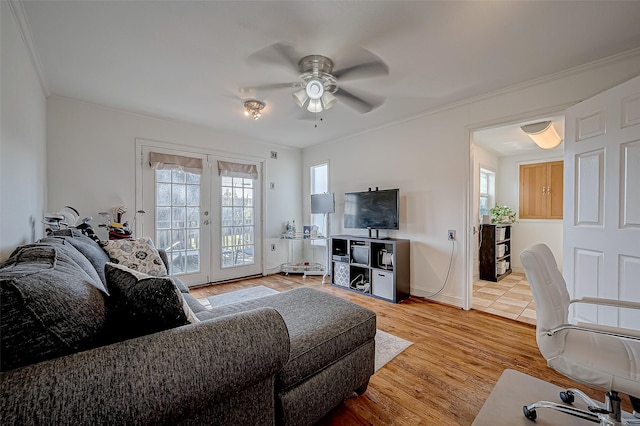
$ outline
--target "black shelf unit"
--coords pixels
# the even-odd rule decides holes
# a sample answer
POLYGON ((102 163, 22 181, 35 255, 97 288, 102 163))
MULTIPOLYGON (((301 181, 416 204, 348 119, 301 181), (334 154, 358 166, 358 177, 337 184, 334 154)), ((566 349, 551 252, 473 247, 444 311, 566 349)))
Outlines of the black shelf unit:
POLYGON ((481 243, 479 253, 479 276, 481 280, 497 282, 509 275, 512 271, 511 254, 511 247, 512 227, 508 224, 483 224, 481 227, 481 243))
POLYGON ((410 296, 410 240, 396 238, 381 239, 353 236, 337 235, 330 238, 330 256, 332 285, 351 291, 388 301, 396 303, 410 296))

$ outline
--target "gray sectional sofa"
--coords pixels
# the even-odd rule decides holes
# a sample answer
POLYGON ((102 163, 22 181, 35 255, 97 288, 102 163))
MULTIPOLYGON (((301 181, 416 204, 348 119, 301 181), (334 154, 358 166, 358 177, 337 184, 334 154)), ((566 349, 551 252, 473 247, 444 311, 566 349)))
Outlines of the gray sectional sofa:
POLYGON ((110 264, 107 254, 93 240, 76 233, 19 247, 0 267, 0 418, 3 424, 89 424, 138 425, 161 424, 215 424, 226 425, 313 424, 346 398, 365 391, 374 366, 375 313, 352 303, 311 288, 299 288, 286 292, 208 310, 189 294, 187 288, 175 277, 143 278, 133 284, 110 264), (143 304, 128 298, 142 298, 143 304))

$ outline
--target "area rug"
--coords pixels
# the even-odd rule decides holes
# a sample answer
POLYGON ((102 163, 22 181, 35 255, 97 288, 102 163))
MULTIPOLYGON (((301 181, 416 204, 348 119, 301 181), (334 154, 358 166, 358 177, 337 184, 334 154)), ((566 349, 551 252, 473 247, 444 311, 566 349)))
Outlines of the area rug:
POLYGON ((375 370, 376 372, 386 364, 414 343, 385 332, 378 329, 375 338, 375 370))
MULTIPOLYGON (((390 361, 414 343, 377 329, 375 339, 375 371, 377 371, 390 361)), ((217 307, 279 293, 277 291, 264 286, 256 286, 230 292, 198 299, 207 309, 213 309, 217 307)))
POLYGON ((264 286, 256 286, 243 289, 199 299, 197 300, 201 303, 208 309, 213 309, 213 308, 244 301, 262 297, 278 293, 278 291, 272 289, 264 286))

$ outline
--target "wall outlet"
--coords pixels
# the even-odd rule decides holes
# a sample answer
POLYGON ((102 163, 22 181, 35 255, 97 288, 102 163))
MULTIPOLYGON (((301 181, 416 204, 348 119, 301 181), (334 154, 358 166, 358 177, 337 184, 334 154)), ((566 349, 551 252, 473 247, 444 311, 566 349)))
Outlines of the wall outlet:
POLYGON ((271 251, 276 251, 276 245, 277 244, 273 243, 271 245, 271 251))
POLYGON ((455 236, 456 232, 455 230, 448 230, 448 239, 449 241, 453 241, 455 240, 455 236))

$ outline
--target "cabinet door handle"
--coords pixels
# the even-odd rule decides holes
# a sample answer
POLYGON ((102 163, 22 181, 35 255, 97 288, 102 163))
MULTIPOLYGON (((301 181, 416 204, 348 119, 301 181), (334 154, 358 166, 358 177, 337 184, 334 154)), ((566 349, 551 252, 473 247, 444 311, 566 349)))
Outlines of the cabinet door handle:
POLYGON ((550 186, 547 186, 547 195, 550 195, 550 186))

